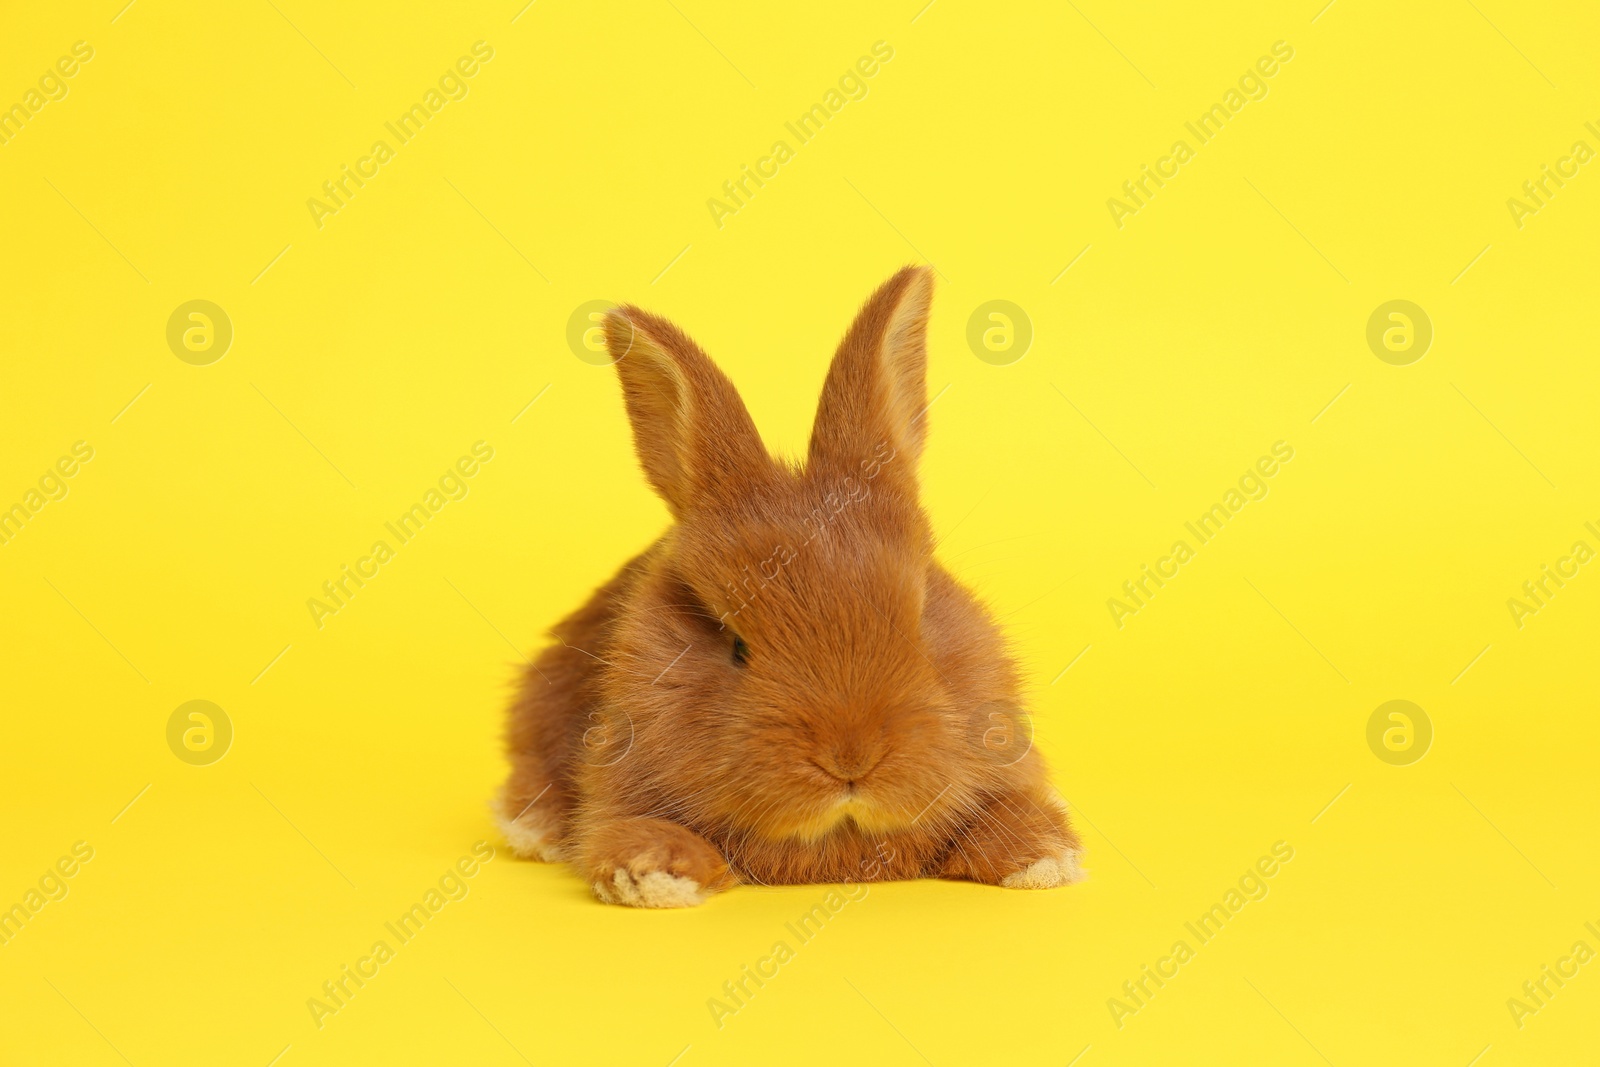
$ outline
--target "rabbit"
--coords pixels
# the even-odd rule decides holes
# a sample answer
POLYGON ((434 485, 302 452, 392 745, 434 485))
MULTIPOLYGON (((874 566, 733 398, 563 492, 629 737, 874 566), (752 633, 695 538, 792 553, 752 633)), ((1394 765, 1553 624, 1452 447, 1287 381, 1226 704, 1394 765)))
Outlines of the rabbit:
POLYGON ((841 342, 826 378, 804 463, 769 456, 734 385, 684 332, 662 318, 628 305, 611 311, 603 322, 643 473, 670 510, 672 526, 552 631, 557 641, 526 668, 509 711, 506 741, 511 773, 492 806, 508 846, 520 857, 570 863, 602 902, 643 907, 690 907, 735 884, 843 883, 935 877, 1032 890, 1079 881, 1081 846, 1033 742, 1016 669, 991 614, 933 557, 934 537, 919 500, 916 466, 926 436, 926 336, 934 278, 927 268, 907 266, 871 295, 841 342))

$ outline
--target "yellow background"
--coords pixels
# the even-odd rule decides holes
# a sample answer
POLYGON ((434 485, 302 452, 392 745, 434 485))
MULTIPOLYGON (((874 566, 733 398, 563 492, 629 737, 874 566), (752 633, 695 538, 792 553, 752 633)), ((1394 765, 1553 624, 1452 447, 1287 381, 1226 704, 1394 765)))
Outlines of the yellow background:
POLYGON ((0 505, 10 507, 79 439, 96 454, 0 553, 2 906, 19 900, 80 839, 96 854, 0 953, 0 1061, 20 1064, 675 1063, 1440 1064, 1575 1063, 1600 1040, 1600 964, 1591 963, 1519 1030, 1505 1003, 1600 921, 1594 672, 1600 565, 1590 564, 1519 630, 1505 603, 1599 521, 1595 278, 1600 166, 1592 162, 1519 230, 1505 202, 1600 122, 1593 11, 1503 2, 1182 5, 829 3, 790 13, 705 1, 372 6, 107 2, 9 6, 0 40, 0 104, 20 98, 79 39, 96 54, 0 154, 6 252, 1 262, 0 505), (801 450, 828 356, 860 301, 904 261, 937 265, 924 488, 946 561, 1004 615, 1033 688, 1039 741, 1087 839, 1089 881, 1045 894, 931 882, 872 886, 719 1030, 706 1004, 825 895, 821 887, 741 888, 687 913, 645 913, 597 905, 569 870, 497 858, 321 1030, 305 1005, 481 838, 499 846, 484 804, 503 774, 497 736, 510 677, 547 628, 661 530, 666 514, 636 471, 613 372, 575 358, 566 320, 586 300, 634 301, 675 318, 729 371, 774 449, 801 450), (320 630, 305 605, 479 439, 496 451, 456 500, 320 630), (1105 604, 1280 439, 1296 458, 1120 630, 1105 604), (317 228, 305 204, 480 39, 495 58, 336 215, 317 228), (1280 39, 1295 58, 1120 230, 1105 205, 1280 39), (1115 1024, 1107 1004, 1280 839, 1295 859, 1137 1014, 1115 1024), (1425 359, 1391 367, 1366 347, 1367 316, 1391 298, 1419 303, 1436 330, 1425 359), (236 737, 220 763, 189 767, 166 747, 168 715, 192 698, 225 708, 236 737), (188 366, 166 346, 167 317, 192 298, 224 307, 236 336, 219 363, 188 366), (1391 698, 1417 702, 1436 732, 1421 762, 1391 767, 1366 746, 1367 718, 1391 698), (1022 306, 1036 333, 1024 359, 994 367, 967 348, 967 316, 991 298, 1022 306), (895 55, 809 145, 784 130, 880 39, 895 55), (782 138, 796 158, 719 229, 705 202, 782 138))

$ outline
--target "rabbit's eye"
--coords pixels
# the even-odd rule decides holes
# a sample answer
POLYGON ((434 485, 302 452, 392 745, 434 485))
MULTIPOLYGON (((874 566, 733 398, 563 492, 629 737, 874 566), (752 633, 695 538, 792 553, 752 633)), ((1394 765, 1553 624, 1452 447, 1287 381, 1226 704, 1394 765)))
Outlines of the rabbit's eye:
POLYGON ((746 665, 749 657, 749 648, 742 638, 736 635, 733 639, 732 650, 732 659, 735 664, 742 667, 746 665))

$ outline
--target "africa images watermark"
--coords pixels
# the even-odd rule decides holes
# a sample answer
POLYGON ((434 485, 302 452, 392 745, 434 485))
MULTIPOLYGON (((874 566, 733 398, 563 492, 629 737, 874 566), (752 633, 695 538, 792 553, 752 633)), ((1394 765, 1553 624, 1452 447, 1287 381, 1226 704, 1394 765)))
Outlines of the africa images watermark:
MULTIPOLYGON (((470 90, 468 81, 478 73, 481 65, 491 61, 495 54, 493 47, 481 40, 472 44, 469 55, 463 55, 437 79, 437 87, 429 87, 419 102, 415 102, 395 120, 384 124, 399 146, 404 146, 420 134, 425 125, 451 102, 465 99, 470 90)), ((398 149, 383 138, 372 143, 369 154, 358 157, 354 164, 342 164, 338 176, 322 184, 323 199, 313 196, 305 202, 317 230, 324 228, 326 217, 338 214, 369 181, 377 177, 382 166, 396 157, 398 149)))
POLYGON ((94 49, 88 42, 80 40, 71 45, 70 54, 61 55, 37 80, 36 87, 28 88, 19 101, 0 112, 0 145, 7 145, 18 136, 29 122, 36 119, 48 104, 64 100, 70 92, 69 80, 96 55, 94 49))
POLYGON ((1197 142, 1193 146, 1184 138, 1176 139, 1167 154, 1157 158, 1154 164, 1142 164, 1140 175, 1123 183, 1123 197, 1111 197, 1105 202, 1112 221, 1118 230, 1124 228, 1126 218, 1138 214, 1167 182, 1177 177, 1182 167, 1196 157, 1198 147, 1208 144, 1251 102, 1265 99, 1270 91, 1267 81, 1295 57, 1294 48, 1284 41, 1273 42, 1269 55, 1262 55, 1223 95, 1220 102, 1214 104, 1194 121, 1185 122, 1185 128, 1197 142))
MULTIPOLYGON (((1569 953, 1556 959, 1554 965, 1544 964, 1536 977, 1523 983, 1520 997, 1507 998, 1506 1006, 1517 1029, 1523 1029, 1527 1018, 1537 1014, 1573 979, 1580 973, 1580 969, 1596 957, 1596 951, 1585 941, 1580 939, 1573 944, 1569 953)), ((1593 921, 1583 924, 1591 935, 1600 938, 1600 930, 1593 921)))
MULTIPOLYGON (((861 882, 848 880, 837 888, 830 888, 821 900, 796 920, 785 923, 785 929, 799 947, 808 944, 850 903, 858 903, 867 897, 870 888, 865 882, 875 881, 883 864, 892 862, 896 853, 890 846, 879 843, 875 857, 861 860, 864 876, 861 882)), ((767 954, 760 957, 752 964, 743 964, 739 977, 723 982, 722 997, 708 997, 707 1006, 713 1022, 720 1031, 727 1020, 747 1006, 767 983, 777 977, 782 967, 797 957, 797 949, 786 940, 777 940, 767 954)))
MULTIPOLYGON (((881 39, 871 46, 871 54, 861 56, 837 81, 837 88, 829 88, 821 99, 792 122, 785 122, 784 129, 795 138, 798 146, 806 145, 851 102, 865 99, 869 91, 867 81, 878 73, 881 64, 886 64, 894 58, 894 48, 881 39)), ((777 177, 782 166, 795 158, 797 148, 781 138, 774 142, 766 155, 757 158, 752 165, 742 163, 739 175, 723 183, 720 197, 711 197, 706 202, 712 221, 719 230, 724 227, 726 218, 737 214, 767 182, 777 177)))
POLYGON ((79 840, 71 846, 70 854, 62 854, 37 881, 37 886, 28 888, 19 901, 0 913, 0 945, 8 945, 50 903, 64 900, 70 891, 69 880, 79 872, 82 865, 91 861, 95 854, 94 848, 85 841, 79 840))
POLYGON ((0 512, 0 545, 10 544, 31 520, 51 502, 63 500, 71 490, 68 481, 78 473, 82 465, 92 461, 96 452, 88 442, 80 440, 71 445, 70 454, 61 455, 38 479, 35 487, 30 487, 17 502, 0 512))
MULTIPOLYGON (((1595 549, 1586 541, 1580 539, 1574 542, 1568 554, 1558 557, 1553 564, 1542 564, 1540 576, 1523 582, 1521 597, 1514 596, 1507 599, 1507 606, 1516 628, 1521 631, 1527 618, 1536 615, 1573 579, 1581 573, 1581 568, 1596 557, 1595 549)), ((1586 522, 1584 527, 1599 540, 1600 530, 1594 522, 1586 522)))
MULTIPOLYGON (((1523 183, 1521 195, 1508 198, 1506 204, 1513 223, 1518 230, 1524 229, 1526 217, 1535 215, 1550 202, 1566 184, 1581 173, 1581 168, 1596 156, 1595 149, 1585 140, 1577 140, 1571 146, 1568 154, 1557 158, 1554 164, 1541 164, 1541 174, 1523 183)), ((1591 135, 1600 138, 1600 129, 1591 121, 1584 124, 1591 135)))
MULTIPOLYGON (((471 454, 459 457, 421 498, 395 520, 383 525, 400 547, 410 543, 448 503, 466 498, 470 491, 469 479, 494 458, 494 448, 481 439, 472 445, 471 454)), ((322 630, 327 616, 335 615, 346 606, 367 583, 378 576, 382 567, 396 556, 397 548, 384 539, 374 541, 368 554, 341 566, 340 575, 322 584, 323 597, 307 598, 306 606, 317 629, 322 630)))
MULTIPOLYGON (((1251 502, 1265 499, 1270 492, 1269 479, 1294 458, 1295 452, 1291 444, 1280 440, 1272 445, 1270 455, 1262 455, 1223 495, 1220 501, 1215 503, 1196 520, 1185 523, 1185 528, 1201 546, 1206 545, 1251 502)), ((1165 584, 1179 575, 1182 565, 1195 558, 1198 549, 1180 538, 1173 544, 1169 554, 1161 557, 1152 565, 1142 564, 1140 576, 1123 582, 1123 595, 1127 598, 1111 597, 1105 602, 1113 622, 1120 631, 1126 624, 1125 619, 1145 608, 1165 584)))
MULTIPOLYGON (((895 456, 894 450, 885 442, 880 442, 870 458, 860 461, 861 481, 846 475, 841 487, 824 495, 822 503, 801 521, 801 526, 809 531, 798 547, 803 548, 811 543, 845 510, 870 495, 870 483, 895 456)), ((738 603, 737 607, 718 615, 719 628, 724 628, 759 596, 764 588, 779 577, 783 569, 798 557, 798 549, 785 543, 774 548, 771 554, 757 565, 757 573, 753 576, 748 565, 742 568, 745 577, 737 584, 728 582, 729 603, 738 603)))
MULTIPOLYGON (((1200 947, 1209 944, 1249 903, 1264 900, 1270 892, 1269 880, 1294 858, 1295 849, 1281 839, 1273 844, 1269 855, 1262 855, 1217 902, 1192 922, 1185 922, 1184 927, 1200 947)), ((1142 966, 1137 977, 1124 982, 1121 995, 1108 998, 1106 1003, 1113 1022, 1119 1030, 1125 1026, 1126 1018, 1143 1010, 1166 984, 1177 976, 1182 966, 1197 957, 1197 948, 1181 937, 1172 946, 1168 954, 1142 966)))
POLYGON ((492 845, 480 840, 472 844, 472 856, 462 856, 424 894, 394 921, 384 923, 384 927, 395 943, 383 938, 374 942, 368 954, 358 957, 353 964, 343 964, 335 977, 323 983, 320 996, 308 997, 306 1006, 317 1029, 323 1029, 328 1017, 335 1015, 349 1004, 366 984, 377 977, 382 967, 395 959, 398 948, 410 943, 449 903, 463 901, 470 892, 469 880, 476 876, 482 865, 492 861, 496 854, 492 845))

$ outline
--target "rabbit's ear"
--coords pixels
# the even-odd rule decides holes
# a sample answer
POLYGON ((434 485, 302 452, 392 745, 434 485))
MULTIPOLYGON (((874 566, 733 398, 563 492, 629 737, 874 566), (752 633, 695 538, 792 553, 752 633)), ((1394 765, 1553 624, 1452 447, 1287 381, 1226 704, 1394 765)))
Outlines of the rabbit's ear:
POLYGON ((608 312, 605 322, 605 340, 618 372, 641 467, 676 519, 688 510, 715 497, 732 497, 773 470, 773 464, 735 387, 690 338, 670 322, 628 305, 608 312))
POLYGON ((910 476, 925 440, 926 382, 926 334, 932 291, 932 271, 926 267, 906 266, 883 285, 865 304, 837 350, 824 385, 809 447, 810 465, 848 473, 896 456, 894 467, 910 476))

